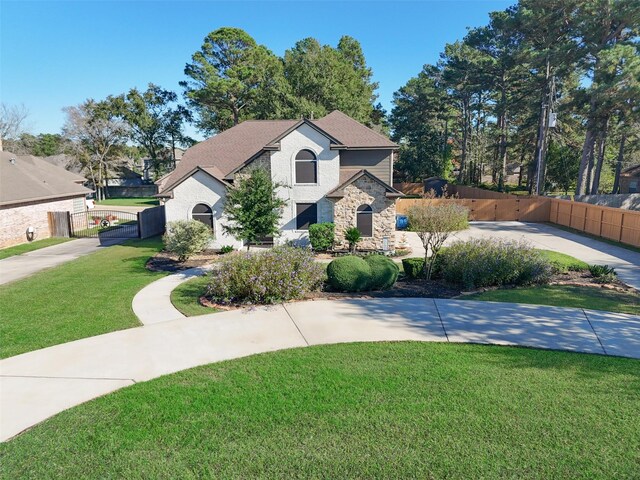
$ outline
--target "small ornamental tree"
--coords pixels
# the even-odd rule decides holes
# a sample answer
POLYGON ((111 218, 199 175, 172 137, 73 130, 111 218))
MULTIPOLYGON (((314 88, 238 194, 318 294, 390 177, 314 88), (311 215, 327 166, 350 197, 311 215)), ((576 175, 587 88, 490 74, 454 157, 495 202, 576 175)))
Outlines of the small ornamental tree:
POLYGON ((357 243, 361 240, 361 234, 357 227, 350 227, 345 230, 344 236, 349 245, 349 251, 353 254, 355 254, 356 250, 357 243))
POLYGON ((440 203, 427 202, 416 204, 409 208, 407 215, 409 222, 409 230, 417 233, 425 249, 424 275, 427 280, 431 278, 432 269, 438 254, 444 243, 452 232, 468 228, 468 209, 456 203, 448 198, 440 203), (429 258, 429 250, 432 254, 429 258))
POLYGON ((247 243, 247 251, 251 244, 262 238, 278 235, 278 223, 282 215, 282 211, 286 203, 283 199, 279 198, 276 191, 281 185, 273 182, 268 172, 260 168, 256 168, 247 176, 240 176, 238 183, 228 191, 224 212, 230 223, 222 226, 226 233, 243 240, 247 243))

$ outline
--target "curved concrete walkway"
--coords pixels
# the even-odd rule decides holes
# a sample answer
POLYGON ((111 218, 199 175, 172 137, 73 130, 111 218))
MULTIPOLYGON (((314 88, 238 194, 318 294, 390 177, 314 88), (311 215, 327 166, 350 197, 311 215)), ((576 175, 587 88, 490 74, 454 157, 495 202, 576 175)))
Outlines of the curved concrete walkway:
MULTIPOLYGON (((209 314, 197 317, 171 319, 139 327, 84 339, 27 353, 0 361, 0 441, 4 441, 47 418, 76 405, 132 384, 200 365, 281 349, 346 342, 411 340, 416 341, 465 342, 528 346, 640 358, 640 316, 627 315, 568 308, 425 298, 396 298, 388 299, 319 300, 209 314)), ((166 300, 170 283, 168 277, 151 285, 162 286, 157 305, 166 300)), ((182 272, 181 280, 189 279, 189 273, 182 272)))

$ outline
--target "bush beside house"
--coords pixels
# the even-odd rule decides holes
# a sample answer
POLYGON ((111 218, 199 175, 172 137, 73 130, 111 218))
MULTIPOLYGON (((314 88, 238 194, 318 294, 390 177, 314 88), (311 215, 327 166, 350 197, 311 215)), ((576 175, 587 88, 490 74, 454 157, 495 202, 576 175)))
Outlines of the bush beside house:
POLYGON ((201 222, 196 220, 180 220, 167 223, 167 230, 163 237, 164 246, 167 251, 174 253, 178 256, 179 261, 184 262, 190 257, 204 251, 212 240, 213 236, 211 231, 208 226, 201 222))

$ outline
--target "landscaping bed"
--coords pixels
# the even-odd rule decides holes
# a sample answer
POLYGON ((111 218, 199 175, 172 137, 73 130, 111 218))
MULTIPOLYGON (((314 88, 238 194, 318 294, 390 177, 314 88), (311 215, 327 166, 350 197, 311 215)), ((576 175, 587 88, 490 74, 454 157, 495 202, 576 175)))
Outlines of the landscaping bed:
POLYGON ((330 345, 287 350, 208 365, 137 384, 60 413, 0 446, 1 478, 445 478, 636 478, 640 461, 640 430, 636 427, 640 411, 638 396, 638 360, 604 356, 511 347, 413 342, 390 342, 330 345))
POLYGON ((153 271, 174 272, 178 272, 192 268, 199 267, 210 264, 218 260, 221 254, 214 250, 206 250, 200 254, 195 254, 182 262, 178 260, 178 255, 165 250, 161 250, 148 260, 146 265, 147 269, 153 271))

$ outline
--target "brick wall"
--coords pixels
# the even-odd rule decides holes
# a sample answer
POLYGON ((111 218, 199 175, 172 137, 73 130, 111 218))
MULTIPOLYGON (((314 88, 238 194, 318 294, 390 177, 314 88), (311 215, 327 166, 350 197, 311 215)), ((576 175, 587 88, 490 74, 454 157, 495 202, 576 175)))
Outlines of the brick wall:
MULTIPOLYGON (((27 242, 26 231, 29 226, 34 226, 36 234, 35 240, 50 237, 48 222, 47 212, 52 211, 67 211, 74 212, 74 198, 67 199, 55 200, 40 202, 35 202, 25 203, 13 206, 8 206, 0 207, 0 247, 6 247, 27 242)), ((84 198, 80 196, 81 200, 84 209, 84 198)))

